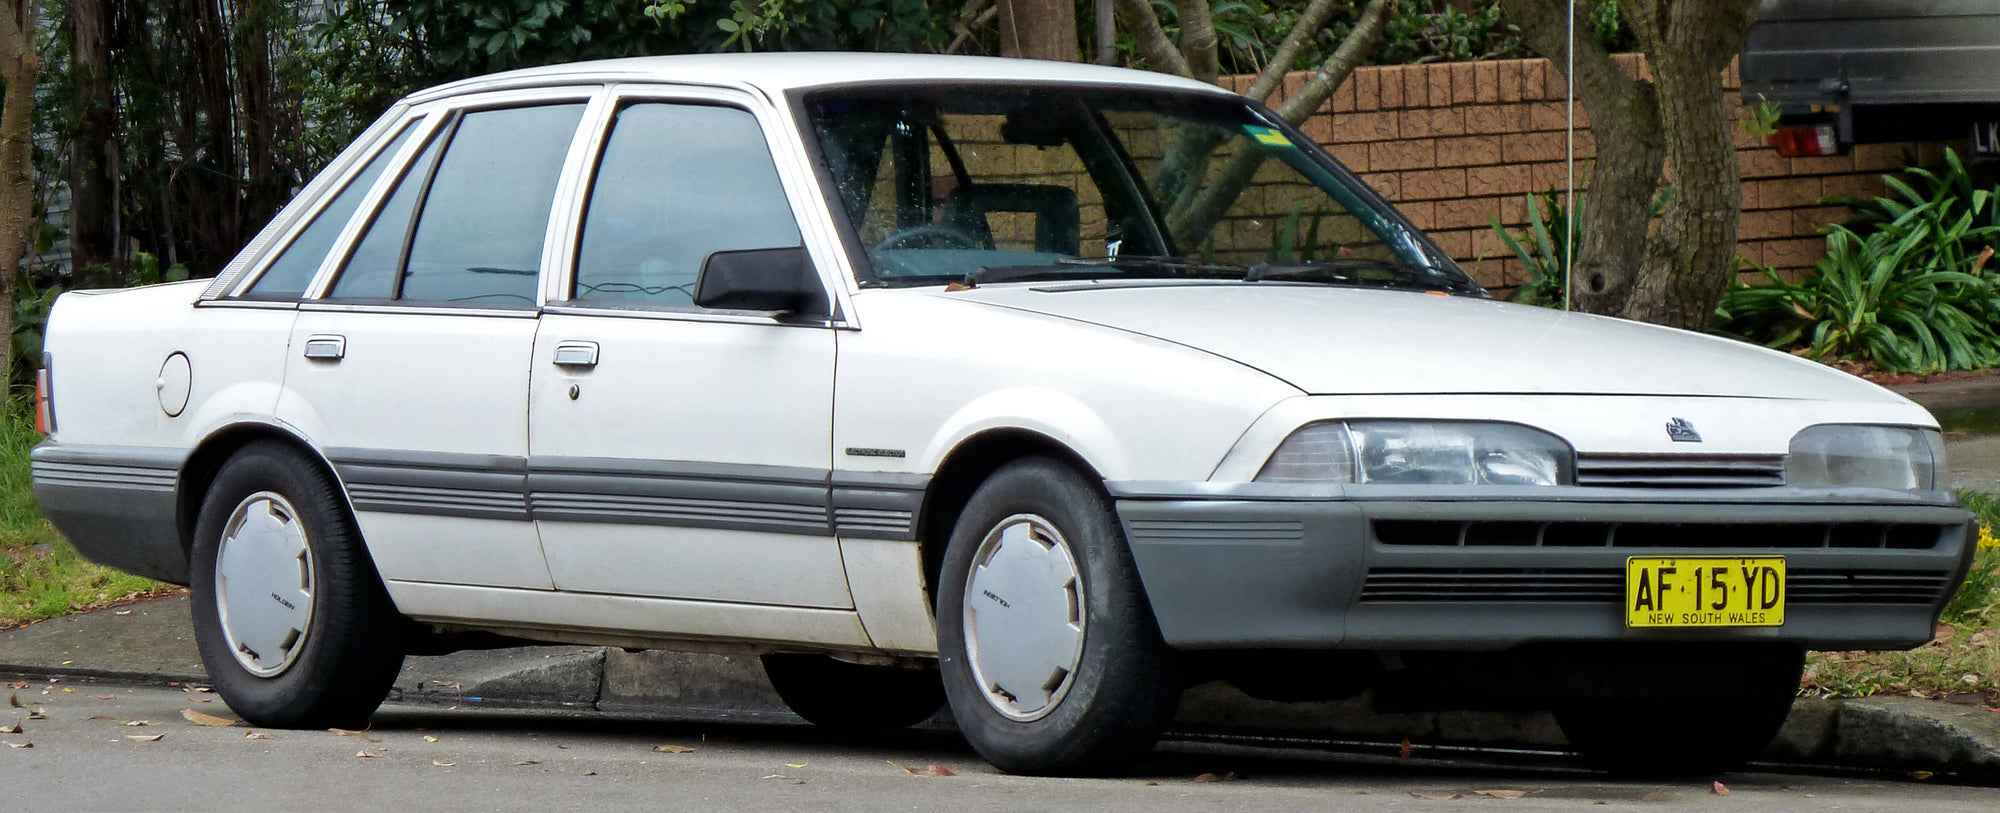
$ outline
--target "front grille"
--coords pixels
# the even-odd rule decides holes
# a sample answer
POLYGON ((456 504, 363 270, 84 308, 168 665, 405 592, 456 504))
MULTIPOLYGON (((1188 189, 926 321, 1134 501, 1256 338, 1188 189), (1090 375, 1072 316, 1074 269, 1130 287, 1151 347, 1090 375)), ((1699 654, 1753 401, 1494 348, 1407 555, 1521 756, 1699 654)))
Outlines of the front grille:
MULTIPOLYGON (((1623 605, 1624 573, 1620 568, 1486 568, 1386 567, 1369 569, 1360 596, 1361 604, 1427 603, 1549 603, 1623 605)), ((1888 604, 1925 605, 1939 602, 1951 581, 1948 571, 1836 570, 1796 568, 1787 573, 1787 604, 1792 605, 1888 604)))
POLYGON ((1373 522, 1375 538, 1384 545, 1447 547, 1568 547, 1740 549, 1883 549, 1922 550, 1934 548, 1946 534, 1956 531, 1962 526, 1952 525, 1851 522, 1801 523, 1631 523, 1433 520, 1384 520, 1373 522))
POLYGON ((1784 455, 1710 455, 1706 456, 1579 454, 1576 460, 1575 485, 1606 487, 1730 488, 1780 486, 1784 484, 1784 455))

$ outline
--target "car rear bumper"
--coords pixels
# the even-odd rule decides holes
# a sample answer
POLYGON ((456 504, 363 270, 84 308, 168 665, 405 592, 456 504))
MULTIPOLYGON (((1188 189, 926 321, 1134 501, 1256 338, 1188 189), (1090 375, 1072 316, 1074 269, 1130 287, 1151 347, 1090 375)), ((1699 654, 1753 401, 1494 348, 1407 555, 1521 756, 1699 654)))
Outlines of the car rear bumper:
POLYGON ((1264 499, 1208 494, 1146 492, 1113 484, 1118 511, 1163 635, 1169 644, 1184 649, 1337 649, 1491 651, 1533 643, 1679 641, 1772 641, 1816 649, 1904 649, 1930 641, 1938 612, 1964 578, 1975 540, 1967 513, 1938 494, 1933 502, 1784 501, 1788 489, 1765 489, 1752 500, 1704 501, 1682 491, 1663 501, 1591 498, 1413 499, 1264 499), (1659 630, 1626 628, 1623 608, 1626 559, 1633 556, 1784 556, 1787 565, 1785 621, 1782 626, 1659 630))
POLYGON ((177 584, 188 584, 189 570, 186 550, 175 522, 179 512, 176 492, 179 470, 187 455, 182 450, 116 447, 66 447, 46 440, 30 453, 35 496, 46 518, 86 557, 95 562, 146 577, 177 584))

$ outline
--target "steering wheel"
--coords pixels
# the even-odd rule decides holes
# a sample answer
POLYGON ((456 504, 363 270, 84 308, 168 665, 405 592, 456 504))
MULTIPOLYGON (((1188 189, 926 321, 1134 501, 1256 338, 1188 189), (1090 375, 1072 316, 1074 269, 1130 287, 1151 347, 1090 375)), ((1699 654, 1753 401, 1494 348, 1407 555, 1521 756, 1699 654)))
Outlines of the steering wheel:
POLYGON ((921 248, 942 249, 975 250, 983 248, 981 241, 972 235, 953 227, 926 224, 899 230, 878 243, 871 251, 884 251, 921 248))

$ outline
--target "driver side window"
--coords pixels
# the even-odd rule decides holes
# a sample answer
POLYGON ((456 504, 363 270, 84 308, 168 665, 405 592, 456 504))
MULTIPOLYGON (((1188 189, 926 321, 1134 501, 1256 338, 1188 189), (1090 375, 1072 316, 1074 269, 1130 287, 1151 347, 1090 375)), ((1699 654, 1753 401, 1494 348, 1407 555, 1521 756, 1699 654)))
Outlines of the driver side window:
POLYGON ((641 102, 620 109, 598 165, 579 244, 573 301, 618 302, 691 307, 695 283, 705 259, 716 251, 800 247, 803 240, 762 133, 753 115, 741 109, 712 105, 641 102))

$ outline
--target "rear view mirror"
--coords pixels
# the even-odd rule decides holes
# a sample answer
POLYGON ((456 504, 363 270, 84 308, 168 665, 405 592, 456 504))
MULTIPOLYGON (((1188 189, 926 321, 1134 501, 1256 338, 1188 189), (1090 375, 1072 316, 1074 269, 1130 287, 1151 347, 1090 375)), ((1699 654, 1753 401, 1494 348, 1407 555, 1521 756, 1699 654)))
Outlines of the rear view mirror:
POLYGON ((826 294, 805 247, 779 248, 720 251, 711 253, 704 261, 695 287, 694 304, 706 308, 791 312, 806 315, 826 314, 826 294))

